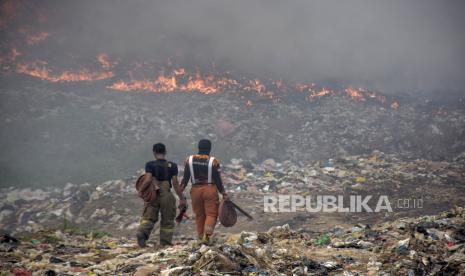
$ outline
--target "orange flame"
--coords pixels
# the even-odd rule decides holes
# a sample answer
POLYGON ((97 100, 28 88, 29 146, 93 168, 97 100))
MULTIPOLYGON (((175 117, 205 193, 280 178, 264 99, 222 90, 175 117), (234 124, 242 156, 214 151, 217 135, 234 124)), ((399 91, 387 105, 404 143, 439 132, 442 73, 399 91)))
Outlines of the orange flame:
POLYGON ((184 75, 186 72, 184 68, 180 68, 178 69, 174 69, 173 72, 175 75, 184 75))
MULTIPOLYGON (((249 91, 270 99, 276 103, 280 101, 279 92, 286 93, 296 91, 304 93, 308 101, 330 95, 341 95, 356 101, 377 101, 384 104, 387 97, 360 88, 356 89, 349 87, 343 90, 332 90, 318 87, 313 83, 289 85, 281 80, 269 80, 265 82, 259 79, 249 79, 245 78, 235 79, 228 73, 221 75, 215 73, 202 75, 198 70, 194 73, 190 72, 184 68, 174 68, 167 73, 163 70, 152 79, 135 79, 136 71, 149 69, 153 70, 156 64, 149 62, 136 63, 134 68, 128 73, 130 80, 126 81, 120 80, 106 87, 110 89, 125 91, 144 91, 160 93, 181 92, 197 92, 205 94, 213 94, 229 90, 238 91, 249 91)), ((96 56, 97 62, 102 66, 100 70, 83 69, 75 71, 66 71, 59 73, 52 73, 45 62, 17 63, 16 72, 49 81, 54 83, 63 82, 94 81, 108 79, 114 77, 113 69, 117 66, 119 62, 110 59, 107 54, 101 53, 96 56)), ((27 44, 33 45, 45 40, 50 36, 47 32, 41 32, 27 37, 27 44)), ((23 54, 13 47, 9 58, 14 61, 17 57, 23 54)), ((389 106, 393 109, 397 109, 400 104, 393 100, 389 106)), ((246 100, 246 106, 254 105, 250 100, 246 100)))
POLYGON ((274 99, 274 93, 266 88, 266 86, 258 79, 253 79, 255 80, 250 80, 244 85, 238 85, 238 87, 236 88, 246 91, 250 91, 255 92, 260 95, 266 97, 270 99, 274 99))
POLYGON ((117 82, 107 87, 111 89, 127 91, 139 91, 137 90, 162 93, 179 91, 180 92, 192 92, 196 91, 205 94, 211 94, 223 91, 227 88, 237 84, 236 80, 225 78, 217 78, 212 75, 203 76, 198 72, 193 75, 188 74, 184 68, 173 69, 172 73, 166 74, 162 71, 156 79, 152 80, 132 80, 128 82, 122 81, 117 82))
POLYGON ((320 97, 322 97, 329 94, 331 91, 324 88, 323 88, 319 91, 312 91, 308 97, 309 97, 309 99, 320 97))
POLYGON ((261 82, 259 79, 254 79, 249 81, 247 86, 244 87, 244 90, 249 91, 255 91, 259 93, 264 92, 265 92, 265 87, 261 82))
POLYGON ((57 75, 52 75, 46 67, 46 63, 42 63, 42 66, 37 63, 29 63, 31 64, 23 63, 19 63, 16 70, 17 72, 52 82, 56 83, 61 82, 91 81, 107 79, 113 77, 113 73, 105 71, 101 72, 91 72, 85 69, 74 72, 69 71, 65 71, 57 75))
POLYGON ((99 62, 102 67, 103 68, 107 70, 111 69, 118 63, 116 62, 111 62, 106 54, 98 54, 97 57, 98 62, 99 62))
POLYGON ((363 95, 361 90, 359 88, 358 90, 351 88, 346 88, 345 91, 349 97, 350 97, 356 101, 365 101, 364 95, 363 95))
POLYGON ((391 108, 395 110, 399 107, 399 106, 398 102, 394 100, 391 104, 391 108))

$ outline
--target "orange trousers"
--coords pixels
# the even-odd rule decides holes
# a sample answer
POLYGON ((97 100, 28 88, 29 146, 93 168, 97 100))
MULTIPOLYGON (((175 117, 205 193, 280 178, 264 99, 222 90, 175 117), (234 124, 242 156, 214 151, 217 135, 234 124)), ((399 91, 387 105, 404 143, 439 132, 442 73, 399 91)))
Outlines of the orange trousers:
POLYGON ((196 226, 196 230, 198 234, 199 238, 203 238, 204 234, 212 235, 217 221, 218 215, 219 201, 219 197, 216 185, 192 185, 191 192, 192 206, 195 214, 196 226))

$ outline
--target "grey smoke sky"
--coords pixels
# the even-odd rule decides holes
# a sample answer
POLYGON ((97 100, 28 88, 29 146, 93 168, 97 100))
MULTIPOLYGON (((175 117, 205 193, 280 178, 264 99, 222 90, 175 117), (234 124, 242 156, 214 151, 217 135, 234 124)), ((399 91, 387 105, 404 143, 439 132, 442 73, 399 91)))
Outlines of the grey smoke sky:
POLYGON ((296 1, 248 0, 220 1, 216 0, 176 1, 121 0, 117 1, 55 1, 57 28, 64 34, 74 33, 70 44, 81 50, 89 49, 119 54, 130 54, 151 55, 157 60, 178 54, 199 59, 206 57, 218 64, 229 64, 237 70, 261 76, 279 77, 296 81, 333 82, 364 86, 388 91, 404 91, 431 90, 439 88, 463 90, 465 83, 465 2, 461 0, 440 1, 436 0, 358 0, 344 1, 328 0, 296 1))

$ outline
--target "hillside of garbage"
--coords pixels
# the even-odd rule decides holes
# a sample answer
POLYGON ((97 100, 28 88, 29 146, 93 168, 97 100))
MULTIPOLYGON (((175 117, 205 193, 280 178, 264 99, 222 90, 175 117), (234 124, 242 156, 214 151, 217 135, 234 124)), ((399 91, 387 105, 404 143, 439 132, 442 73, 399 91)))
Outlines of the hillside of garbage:
MULTIPOLYGON (((386 154, 380 151, 374 151, 370 154, 347 156, 324 162, 314 162, 300 166, 289 161, 281 162, 269 159, 257 164, 235 158, 229 163, 223 165, 223 176, 226 189, 233 200, 243 207, 255 217, 255 221, 242 220, 237 227, 218 229, 233 232, 245 229, 252 230, 265 230, 273 225, 289 223, 294 227, 306 227, 310 228, 331 226, 333 222, 347 221, 373 223, 394 219, 404 216, 412 216, 437 213, 465 203, 465 152, 457 156, 450 162, 419 159, 406 159, 394 154, 386 154), (295 195, 306 196, 329 195, 342 196, 359 195, 388 196, 392 206, 393 212, 330 213, 330 214, 311 213, 303 211, 291 213, 272 213, 264 211, 264 196, 283 195, 295 195), (422 206, 413 206, 413 202, 421 200, 422 206), (402 205, 407 200, 408 206, 402 205)), ((0 228, 12 232, 35 232, 49 228, 59 228, 66 224, 86 229, 94 229, 118 235, 133 235, 138 224, 143 205, 135 190, 135 181, 143 171, 141 170, 131 177, 106 181, 98 184, 83 183, 79 184, 68 183, 62 187, 27 188, 11 187, 0 189, 0 228)), ((193 233, 193 223, 189 220, 178 226, 180 233, 193 233)), ((193 217, 192 208, 188 208, 188 216, 193 217)), ((190 193, 186 190, 185 194, 189 199, 190 193)))
POLYGON ((235 234, 217 235, 211 243, 206 245, 190 239, 179 240, 175 245, 160 249, 150 248, 139 249, 136 245, 134 239, 110 237, 98 232, 82 233, 64 230, 42 231, 33 234, 18 236, 2 235, 0 247, 2 275, 198 275, 464 275, 465 267, 465 210, 458 207, 434 216, 423 216, 412 219, 405 218, 377 225, 356 224, 348 228, 335 226, 329 229, 323 234, 315 235, 291 228, 288 224, 273 227, 266 231, 251 232, 245 231, 235 234))
POLYGON ((0 125, 5 131, 0 134, 0 143, 4 149, 0 161, 0 187, 16 186, 31 187, 62 186, 67 182, 80 183, 85 182, 98 183, 109 179, 126 177, 141 167, 152 158, 151 147, 156 142, 164 142, 168 149, 168 158, 181 164, 186 156, 194 152, 199 139, 207 138, 213 141, 213 155, 225 163, 234 158, 259 163, 270 158, 280 162, 289 161, 298 165, 342 156, 366 154, 376 150, 408 157, 439 161, 448 161, 465 150, 465 111, 462 98, 447 101, 424 97, 414 98, 408 95, 390 96, 378 95, 396 100, 397 108, 392 108, 388 100, 384 103, 364 93, 362 98, 352 98, 344 92, 311 97, 304 92, 281 93, 276 100, 243 91, 230 91, 218 94, 206 95, 198 93, 131 93, 111 91, 97 84, 85 85, 62 84, 53 86, 30 79, 4 77, 2 93, 2 117, 0 125), (19 80, 23 84, 21 89, 12 88, 19 80))
POLYGON ((6 275, 263 275, 461 275, 465 268, 465 210, 465 151, 447 160, 433 161, 403 154, 393 154, 375 150, 369 153, 356 155, 345 155, 321 161, 294 162, 290 160, 281 161, 269 158, 259 162, 236 158, 223 163, 224 182, 230 197, 254 217, 252 221, 239 214, 238 222, 234 227, 226 228, 219 224, 211 245, 200 245, 195 236, 192 209, 188 209, 188 218, 176 226, 174 246, 158 248, 157 226, 149 241, 149 248, 139 249, 134 239, 142 210, 142 201, 137 197, 134 185, 137 178, 143 171, 139 170, 130 177, 105 181, 101 183, 68 183, 61 187, 24 188, 12 186, 0 189, 1 271, 6 275), (289 213, 269 213, 264 208, 264 196, 276 196, 294 194, 305 196, 320 195, 387 195, 392 205, 392 212, 316 213, 299 210, 289 213))

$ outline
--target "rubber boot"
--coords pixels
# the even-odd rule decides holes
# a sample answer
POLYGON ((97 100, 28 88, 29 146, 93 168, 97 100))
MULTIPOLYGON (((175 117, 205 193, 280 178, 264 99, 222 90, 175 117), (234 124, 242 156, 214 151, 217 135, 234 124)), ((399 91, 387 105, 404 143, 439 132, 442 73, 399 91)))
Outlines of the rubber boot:
POLYGON ((146 247, 146 243, 147 239, 145 234, 143 232, 139 231, 137 231, 136 238, 137 238, 137 242, 138 246, 142 248, 146 247))

